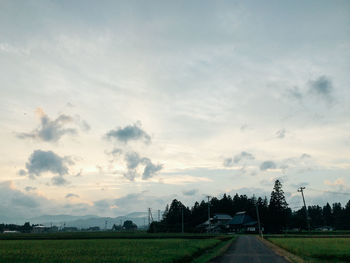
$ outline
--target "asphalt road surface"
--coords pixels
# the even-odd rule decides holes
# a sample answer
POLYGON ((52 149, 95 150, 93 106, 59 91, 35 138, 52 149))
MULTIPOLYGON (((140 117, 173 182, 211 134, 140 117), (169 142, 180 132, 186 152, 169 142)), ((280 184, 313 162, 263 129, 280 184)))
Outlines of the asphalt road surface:
POLYGON ((271 249, 267 247, 260 241, 256 237, 252 236, 239 236, 237 239, 226 252, 225 254, 212 262, 219 263, 290 263, 282 257, 274 253, 271 249))

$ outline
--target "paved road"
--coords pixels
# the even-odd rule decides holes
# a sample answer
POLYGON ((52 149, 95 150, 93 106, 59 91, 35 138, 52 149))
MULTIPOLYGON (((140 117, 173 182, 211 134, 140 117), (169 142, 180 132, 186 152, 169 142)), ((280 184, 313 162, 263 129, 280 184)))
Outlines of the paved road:
POLYGON ((284 258, 274 253, 271 249, 267 247, 260 241, 256 237, 252 236, 239 236, 232 246, 228 250, 223 256, 214 261, 216 263, 289 263, 284 258))

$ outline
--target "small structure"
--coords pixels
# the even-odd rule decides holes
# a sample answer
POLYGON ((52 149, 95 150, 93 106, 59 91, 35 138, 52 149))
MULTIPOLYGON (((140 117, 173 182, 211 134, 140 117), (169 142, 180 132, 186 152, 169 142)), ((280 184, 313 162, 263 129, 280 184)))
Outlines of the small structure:
POLYGON ((228 223, 228 224, 230 231, 237 232, 259 232, 258 226, 258 222, 246 213, 246 211, 241 211, 243 212, 237 212, 233 218, 228 223))
POLYGON ((45 225, 34 225, 32 231, 32 233, 41 233, 48 232, 48 229, 50 228, 43 226, 45 225))
POLYGON ((37 225, 33 225, 32 232, 33 233, 49 233, 58 232, 58 228, 57 226, 53 226, 49 227, 39 224, 37 225))
POLYGON ((89 227, 87 230, 87 231, 94 232, 100 231, 100 227, 99 226, 95 226, 93 227, 89 227))
POLYGON ((65 227, 60 230, 63 232, 77 232, 78 230, 78 228, 76 227, 65 227))

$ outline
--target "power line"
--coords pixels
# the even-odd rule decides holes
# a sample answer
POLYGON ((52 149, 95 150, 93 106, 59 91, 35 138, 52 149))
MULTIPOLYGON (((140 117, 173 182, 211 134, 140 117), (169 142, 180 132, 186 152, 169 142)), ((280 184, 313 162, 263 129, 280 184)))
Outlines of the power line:
POLYGON ((308 188, 309 190, 321 192, 334 194, 349 195, 350 195, 350 193, 338 192, 325 190, 321 190, 312 188, 308 188))

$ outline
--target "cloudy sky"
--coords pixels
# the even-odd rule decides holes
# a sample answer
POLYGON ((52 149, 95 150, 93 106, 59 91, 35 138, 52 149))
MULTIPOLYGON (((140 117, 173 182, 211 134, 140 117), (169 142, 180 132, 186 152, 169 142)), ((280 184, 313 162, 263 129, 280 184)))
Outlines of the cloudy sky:
POLYGON ((309 205, 338 201, 344 203, 349 200, 350 186, 350 6, 349 1, 224 1, 12 1, 0 1, 0 200, 0 213, 10 217, 33 216, 43 214, 59 214, 115 216, 130 212, 162 209, 175 197, 188 205, 209 195, 220 197, 223 193, 269 195, 275 179, 280 177, 291 207, 299 208, 303 202, 296 190, 301 185, 306 186, 306 199, 309 205))

